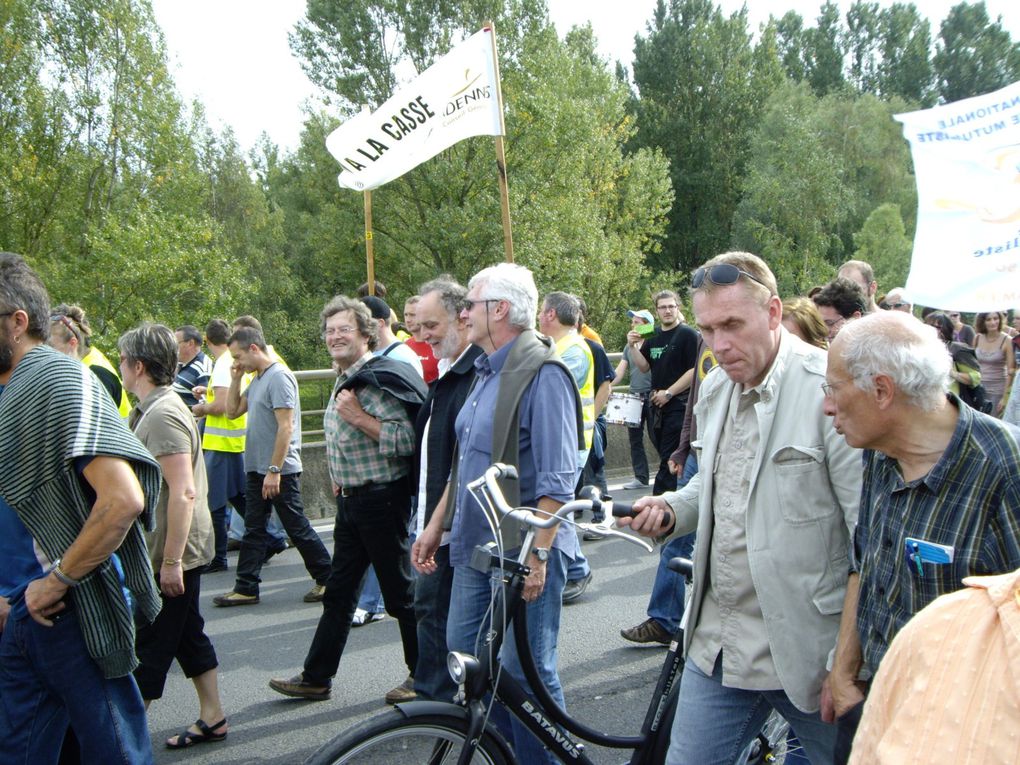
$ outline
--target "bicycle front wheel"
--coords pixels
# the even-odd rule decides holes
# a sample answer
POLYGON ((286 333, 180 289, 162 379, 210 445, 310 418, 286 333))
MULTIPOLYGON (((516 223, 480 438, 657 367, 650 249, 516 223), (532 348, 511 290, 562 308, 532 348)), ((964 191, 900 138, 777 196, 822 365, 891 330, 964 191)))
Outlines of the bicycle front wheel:
MULTIPOLYGON (((394 709, 370 719, 326 743, 306 761, 306 765, 451 765, 457 762, 466 737, 467 719, 450 715, 427 715, 408 717, 398 710, 394 709)), ((471 761, 471 765, 515 765, 516 761, 497 737, 485 731, 471 761)))

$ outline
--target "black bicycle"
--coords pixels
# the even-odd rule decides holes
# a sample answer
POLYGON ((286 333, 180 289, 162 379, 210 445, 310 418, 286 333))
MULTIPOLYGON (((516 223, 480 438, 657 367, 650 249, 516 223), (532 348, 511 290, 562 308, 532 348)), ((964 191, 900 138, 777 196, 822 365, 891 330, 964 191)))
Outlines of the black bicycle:
MULTIPOLYGON (((683 663, 679 630, 671 642, 638 736, 615 736, 598 731, 571 717, 550 695, 539 676, 528 645, 526 611, 522 588, 529 569, 525 563, 536 530, 565 521, 604 537, 621 537, 652 551, 647 541, 616 529, 612 519, 633 514, 631 505, 618 505, 592 491, 589 499, 578 499, 564 505, 553 515, 529 508, 510 508, 496 482, 502 478, 516 478, 516 468, 496 463, 468 487, 491 515, 490 523, 496 525, 504 515, 524 523, 527 529, 518 559, 506 558, 494 543, 478 548, 471 565, 482 572, 498 571, 501 586, 494 588, 492 628, 482 636, 479 657, 452 651, 448 657, 448 669, 461 690, 455 703, 417 701, 398 705, 330 740, 306 761, 306 765, 454 765, 514 765, 519 762, 504 736, 489 721, 490 704, 499 704, 524 724, 561 762, 593 765, 578 740, 632 752, 629 765, 658 765, 665 762, 683 663), (514 634, 520 662, 531 692, 501 668, 497 658, 509 625, 517 625, 514 634), (587 510, 605 519, 598 523, 574 523, 573 513, 587 510)), ((771 718, 740 763, 781 762, 787 727, 782 718, 771 718)), ((671 568, 690 578, 692 562, 677 558, 670 562, 671 568)))

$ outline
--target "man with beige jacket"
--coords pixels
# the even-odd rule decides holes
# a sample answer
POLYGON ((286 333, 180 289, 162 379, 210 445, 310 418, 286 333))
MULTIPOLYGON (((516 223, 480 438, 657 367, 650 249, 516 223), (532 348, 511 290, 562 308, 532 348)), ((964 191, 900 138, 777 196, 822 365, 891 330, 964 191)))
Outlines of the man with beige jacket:
POLYGON ((686 613, 684 644, 686 661, 667 761, 670 765, 728 765, 734 762, 774 707, 790 722, 812 762, 831 762, 837 728, 820 720, 820 696, 828 659, 835 646, 850 564, 850 541, 859 502, 862 471, 860 453, 848 446, 821 410, 827 361, 824 352, 799 340, 781 326, 782 310, 774 275, 760 258, 746 253, 726 253, 711 260, 692 275, 692 299, 697 325, 719 364, 704 379, 694 412, 700 436, 699 472, 682 490, 639 500, 631 528, 646 535, 665 538, 697 531, 692 594, 686 613))

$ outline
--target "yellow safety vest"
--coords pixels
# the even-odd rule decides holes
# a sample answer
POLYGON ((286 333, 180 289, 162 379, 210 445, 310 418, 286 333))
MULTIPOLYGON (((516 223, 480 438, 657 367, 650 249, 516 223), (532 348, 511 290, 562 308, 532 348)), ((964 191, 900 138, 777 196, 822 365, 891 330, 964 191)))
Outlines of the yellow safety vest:
MULTIPOLYGON (((205 419, 205 425, 202 445, 204 450, 232 453, 242 453, 245 449, 246 421, 248 415, 244 414, 232 420, 225 415, 218 415, 208 414, 205 419)), ((233 363, 229 352, 225 352, 216 360, 216 365, 223 363, 229 366, 233 363)), ((211 384, 212 376, 205 396, 207 403, 212 403, 215 399, 214 389, 211 384)), ((252 378, 253 374, 246 374, 242 380, 242 390, 246 389, 252 378)))
POLYGON ((588 369, 583 384, 577 383, 581 398, 584 430, 584 441, 586 449, 591 449, 593 441, 595 421, 595 401, 594 362, 592 353, 587 343, 583 337, 575 333, 570 333, 556 342, 556 348, 561 358, 565 351, 572 346, 577 346, 582 350, 588 362, 588 369))
POLYGON ((126 391, 125 391, 119 374, 104 354, 97 347, 91 347, 89 351, 82 359, 82 363, 89 367, 96 366, 106 370, 113 374, 121 383, 121 398, 119 403, 117 404, 119 413, 122 418, 127 418, 131 411, 131 406, 126 391))

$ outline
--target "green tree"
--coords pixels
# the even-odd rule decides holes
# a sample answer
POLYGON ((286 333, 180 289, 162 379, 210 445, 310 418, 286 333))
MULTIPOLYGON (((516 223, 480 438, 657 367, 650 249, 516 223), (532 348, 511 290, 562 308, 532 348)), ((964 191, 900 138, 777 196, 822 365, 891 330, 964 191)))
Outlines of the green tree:
POLYGON ((933 61, 939 99, 944 102, 951 102, 993 91, 1020 79, 1020 43, 1013 42, 1008 31, 1003 28, 1001 17, 991 22, 983 1, 972 4, 961 3, 953 7, 942 23, 933 61))
POLYGON ((879 69, 878 93, 885 98, 898 96, 909 102, 924 106, 931 106, 934 99, 930 25, 927 19, 922 17, 913 3, 895 3, 881 12, 881 61, 879 69))
POLYGON ((676 196, 670 215, 668 235, 661 254, 648 260, 656 269, 688 271, 729 246, 731 225, 749 152, 748 137, 771 91, 783 80, 775 31, 767 28, 757 49, 752 44, 745 11, 727 17, 709 0, 674 0, 668 6, 660 0, 645 35, 636 39, 633 73, 640 96, 634 108, 638 129, 636 146, 659 149, 670 159, 671 177, 676 196))
POLYGON ((162 39, 148 3, 129 0, 9 0, 0 7, 0 157, 5 170, 0 179, 0 246, 23 253, 42 275, 54 299, 84 304, 101 342, 107 345, 122 331, 144 317, 176 324, 226 304, 240 293, 235 263, 225 256, 221 239, 222 229, 205 208, 206 187, 181 106, 167 72, 162 39), (209 294, 200 288, 199 273, 222 287, 209 294))
POLYGON ((843 40, 844 36, 838 6, 829 0, 821 6, 815 27, 804 31, 805 77, 816 94, 821 95, 841 90, 845 86, 844 69, 844 57, 846 52, 843 40))
POLYGON ((848 82, 860 92, 876 92, 879 85, 879 74, 881 58, 881 14, 878 3, 855 0, 846 13, 846 29, 843 36, 843 46, 847 52, 849 60, 848 82))
POLYGON ((770 17, 769 24, 774 25, 778 52, 783 68, 787 76, 796 82, 802 81, 806 76, 804 25, 802 16, 795 11, 790 10, 778 19, 770 17))
POLYGON ((876 204, 890 202, 905 209, 916 209, 908 150, 891 115, 904 107, 903 102, 887 103, 867 94, 852 99, 834 94, 818 99, 805 84, 790 84, 776 91, 752 140, 752 158, 744 185, 744 194, 734 220, 735 240, 740 247, 762 254, 772 265, 785 294, 802 292, 814 284, 830 280, 837 265, 854 253, 853 237, 876 204))
POLYGON ((855 247, 854 258, 868 262, 872 267, 881 292, 885 292, 891 289, 905 284, 911 262, 912 244, 906 233, 899 206, 891 203, 886 203, 875 208, 867 218, 859 231, 855 233, 853 238, 855 247))

